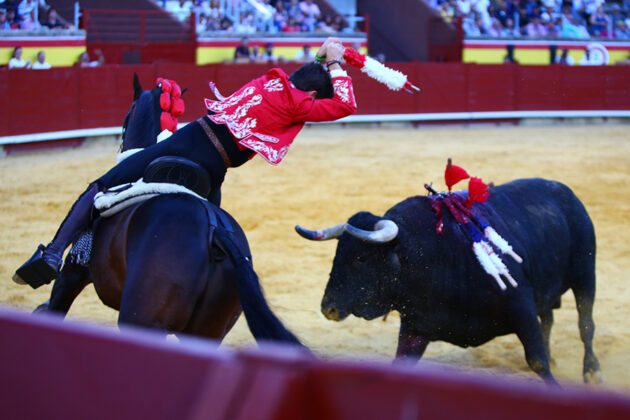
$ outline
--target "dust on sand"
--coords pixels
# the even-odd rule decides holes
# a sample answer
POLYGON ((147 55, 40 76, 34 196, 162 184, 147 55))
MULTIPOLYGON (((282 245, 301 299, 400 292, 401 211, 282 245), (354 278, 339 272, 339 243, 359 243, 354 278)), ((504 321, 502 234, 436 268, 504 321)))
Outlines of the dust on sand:
MULTIPOLYGON (((281 166, 272 167, 259 158, 238 169, 229 170, 223 190, 223 206, 240 222, 250 241, 256 268, 273 311, 317 354, 326 358, 357 358, 386 361, 395 354, 399 319, 395 313, 383 320, 367 321, 351 317, 337 324, 325 319, 318 310, 337 242, 310 242, 299 237, 292 228, 295 224, 315 229, 340 223, 360 209, 379 214, 408 196, 424 194, 423 183, 431 183, 439 190, 444 190, 443 171, 448 156, 472 174, 497 184, 524 177, 542 177, 567 183, 585 204, 595 224, 598 244, 597 265, 597 294, 594 312, 596 327, 594 347, 601 363, 606 388, 630 391, 630 292, 627 284, 630 273, 630 185, 630 144, 627 124, 584 124, 559 125, 406 127, 320 125, 305 128, 281 166)), ((48 299, 51 285, 34 290, 11 282, 13 271, 30 256, 38 243, 49 241, 75 198, 90 182, 114 164, 117 145, 114 139, 101 139, 77 148, 0 157, 0 304, 29 311, 48 299)), ((423 360, 457 365, 467 369, 534 378, 525 361, 522 346, 513 333, 476 348, 464 349, 440 342, 430 344, 423 360)), ((572 294, 566 293, 556 314, 551 337, 554 376, 563 383, 581 383, 583 348, 577 327, 577 315, 572 294)), ((73 305, 68 317, 115 326, 117 313, 102 304, 90 285, 73 305)), ((250 346, 254 342, 242 317, 224 341, 226 346, 250 346)))

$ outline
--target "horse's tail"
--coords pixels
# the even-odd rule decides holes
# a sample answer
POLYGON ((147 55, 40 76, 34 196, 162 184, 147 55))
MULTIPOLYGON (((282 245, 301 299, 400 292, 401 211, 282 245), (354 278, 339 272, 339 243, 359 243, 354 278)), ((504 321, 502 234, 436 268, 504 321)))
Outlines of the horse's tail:
POLYGON ((215 231, 215 235, 228 253, 236 267, 237 288, 241 305, 250 330, 257 341, 266 340, 274 340, 303 346, 296 336, 288 330, 269 308, 260 285, 258 277, 253 268, 252 264, 232 238, 231 234, 218 226, 215 231))

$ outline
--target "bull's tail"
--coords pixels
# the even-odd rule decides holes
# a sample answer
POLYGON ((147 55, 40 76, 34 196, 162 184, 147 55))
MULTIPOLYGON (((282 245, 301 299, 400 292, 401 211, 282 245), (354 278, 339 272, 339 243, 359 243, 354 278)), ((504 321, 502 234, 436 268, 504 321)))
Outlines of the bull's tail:
POLYGON ((236 268, 237 286, 240 301, 250 330, 257 341, 272 340, 303 346, 296 336, 289 331, 275 315, 268 306, 256 274, 251 263, 234 241, 230 233, 222 228, 216 228, 215 235, 228 253, 236 268))

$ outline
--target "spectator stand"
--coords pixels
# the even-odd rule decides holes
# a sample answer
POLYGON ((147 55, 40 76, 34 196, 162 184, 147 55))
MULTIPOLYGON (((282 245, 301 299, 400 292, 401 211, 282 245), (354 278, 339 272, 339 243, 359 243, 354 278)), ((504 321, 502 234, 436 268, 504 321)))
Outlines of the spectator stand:
POLYGON ((69 19, 64 19, 58 16, 53 8, 45 0, 23 0, 7 6, 7 10, 12 10, 12 22, 7 29, 0 29, 0 66, 6 66, 15 48, 21 46, 23 51, 22 58, 34 62, 39 51, 44 51, 47 60, 53 67, 70 66, 74 64, 81 53, 86 50, 86 32, 78 28, 79 11, 78 3, 74 5, 72 14, 69 19), (54 25, 47 22, 49 14, 53 16, 56 23, 54 25))
POLYGON ((598 0, 586 1, 534 0, 525 1, 507 0, 490 0, 473 2, 469 0, 426 0, 446 22, 456 18, 461 18, 464 35, 464 46, 463 61, 487 64, 496 64, 515 61, 521 64, 550 64, 560 56, 560 52, 566 49, 573 63, 595 64, 585 58, 587 50, 595 44, 606 49, 609 58, 608 62, 599 64, 613 64, 624 61, 628 58, 630 51, 630 20, 627 0, 622 2, 598 0))

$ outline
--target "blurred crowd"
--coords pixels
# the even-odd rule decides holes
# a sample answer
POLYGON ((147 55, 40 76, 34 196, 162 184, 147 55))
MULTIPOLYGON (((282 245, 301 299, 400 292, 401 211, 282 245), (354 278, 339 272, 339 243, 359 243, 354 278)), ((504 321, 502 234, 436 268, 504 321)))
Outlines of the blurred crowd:
POLYGON ((7 0, 5 1, 0 1, 0 31, 23 30, 69 29, 74 26, 67 22, 57 14, 56 10, 48 5, 45 0, 7 0))
POLYGON ((620 0, 616 2, 601 0, 426 0, 437 9, 445 20, 450 21, 457 17, 461 18, 465 37, 509 37, 588 39, 592 37, 626 39, 630 38, 630 19, 628 15, 630 8, 630 0, 620 0))
POLYGON ((258 0, 254 1, 238 0, 171 0, 157 2, 165 9, 182 20, 187 19, 191 12, 195 11, 197 18, 197 32, 220 32, 244 34, 250 34, 260 32, 276 33, 281 32, 316 32, 321 33, 354 32, 356 24, 354 19, 347 19, 338 14, 324 14, 313 0, 258 0))

